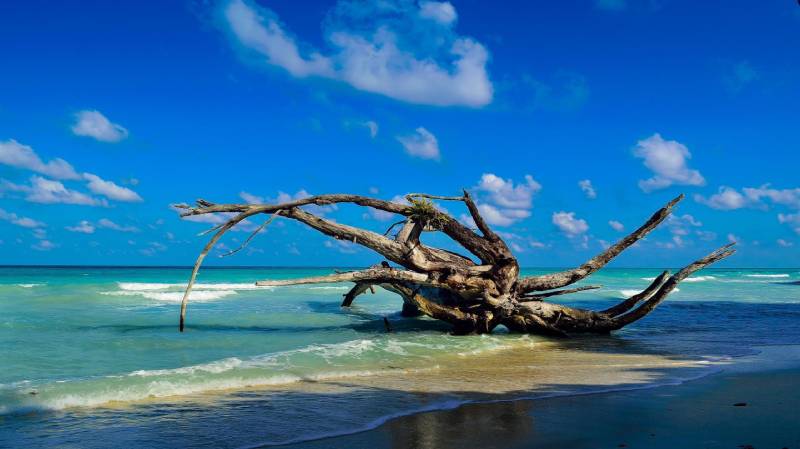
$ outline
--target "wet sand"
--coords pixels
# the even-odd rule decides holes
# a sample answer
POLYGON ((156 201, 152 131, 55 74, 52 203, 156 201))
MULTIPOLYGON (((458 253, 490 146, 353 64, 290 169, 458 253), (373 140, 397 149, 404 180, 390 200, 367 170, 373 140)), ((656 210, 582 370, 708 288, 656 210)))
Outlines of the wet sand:
POLYGON ((471 448, 745 448, 800 448, 800 367, 771 366, 767 371, 758 371, 758 359, 748 366, 727 369, 719 373, 679 385, 607 393, 481 404, 469 404, 450 410, 430 412, 394 419, 371 431, 288 446, 292 448, 471 448))

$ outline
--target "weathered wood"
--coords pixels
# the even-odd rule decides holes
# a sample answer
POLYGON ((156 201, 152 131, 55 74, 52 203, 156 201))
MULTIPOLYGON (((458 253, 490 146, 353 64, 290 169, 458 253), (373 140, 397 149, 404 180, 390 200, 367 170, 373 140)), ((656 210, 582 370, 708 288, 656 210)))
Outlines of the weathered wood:
POLYGON ((569 285, 587 277, 606 265, 615 257, 623 251, 644 237, 666 219, 671 213, 674 206, 683 199, 685 195, 680 195, 654 214, 645 224, 599 254, 575 269, 539 276, 523 278, 519 283, 520 290, 524 292, 555 289, 569 285))
POLYGON ((406 195, 410 204, 400 204, 363 196, 342 194, 320 195, 278 204, 217 204, 197 199, 197 206, 179 205, 183 216, 217 213, 235 214, 231 218, 211 229, 215 233, 198 257, 181 304, 180 329, 183 330, 188 299, 201 264, 210 250, 226 232, 249 217, 260 214, 271 215, 269 219, 252 233, 237 251, 242 248, 277 216, 294 220, 333 238, 349 241, 372 250, 400 267, 395 269, 385 261, 365 269, 304 278, 258 281, 255 285, 272 287, 333 282, 353 282, 354 286, 344 295, 342 307, 350 307, 356 297, 377 285, 403 298, 403 315, 424 315, 450 323, 455 334, 488 333, 501 324, 513 331, 558 336, 587 332, 606 333, 635 322, 648 314, 673 291, 676 285, 692 273, 733 254, 735 250, 727 245, 686 267, 670 277, 668 272, 661 273, 645 290, 603 311, 586 310, 543 301, 547 298, 600 288, 596 285, 561 289, 585 278, 603 267, 623 251, 644 237, 666 219, 683 195, 668 203, 638 229, 575 269, 520 279, 518 262, 503 239, 488 225, 467 190, 462 196, 452 197, 417 193, 406 195), (392 226, 403 225, 393 238, 364 229, 336 222, 303 209, 311 205, 323 206, 337 203, 348 203, 397 214, 406 218, 392 226), (423 244, 420 239, 422 232, 442 232, 480 260, 479 264, 461 254, 423 244), (445 212, 436 208, 430 200, 463 201, 481 235, 476 233, 445 212))

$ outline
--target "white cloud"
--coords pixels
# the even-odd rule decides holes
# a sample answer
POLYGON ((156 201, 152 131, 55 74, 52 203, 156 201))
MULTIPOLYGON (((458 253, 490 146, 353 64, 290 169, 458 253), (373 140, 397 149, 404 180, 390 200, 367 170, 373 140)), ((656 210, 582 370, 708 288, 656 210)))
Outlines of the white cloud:
POLYGON ((777 242, 778 245, 782 247, 790 247, 794 246, 794 243, 783 239, 778 239, 777 242))
POLYGON ((691 154, 686 146, 676 141, 666 141, 657 133, 652 136, 638 142, 634 152, 635 157, 644 159, 644 165, 654 173, 653 177, 646 180, 639 180, 639 187, 647 193, 668 187, 674 184, 681 185, 701 186, 705 184, 705 180, 699 171, 691 169, 687 166, 687 160, 691 158, 691 154))
POLYGON ((683 215, 670 215, 666 221, 666 224, 670 231, 674 235, 685 236, 690 234, 690 229, 701 227, 702 223, 698 221, 690 214, 685 214, 683 215))
POLYGON ((91 234, 95 232, 96 227, 86 220, 81 220, 78 225, 70 227, 69 225, 66 229, 72 232, 84 233, 85 234, 91 234))
POLYGON ((371 121, 367 121, 363 122, 363 126, 367 127, 369 131, 371 138, 373 138, 374 139, 377 135, 379 131, 379 127, 377 123, 378 122, 373 121, 369 120, 371 121))
POLYGON ((608 223, 610 227, 616 231, 620 232, 624 230, 624 226, 621 222, 614 220, 610 220, 608 223))
POLYGON ((518 209, 501 209, 489 204, 479 204, 478 208, 481 214, 487 223, 500 226, 508 226, 522 219, 529 217, 531 214, 528 210, 518 209))
POLYGON ((75 135, 91 137, 99 141, 110 143, 118 142, 124 139, 128 136, 128 131, 123 127, 110 121, 102 114, 98 111, 94 110, 82 110, 75 114, 75 122, 71 129, 75 135))
POLYGON ((532 201, 534 194, 541 190, 541 185, 530 175, 526 175, 524 183, 515 184, 511 179, 506 180, 492 173, 484 173, 475 189, 479 193, 478 206, 482 216, 490 225, 507 226, 531 215, 532 201))
POLYGON ((800 213, 790 214, 784 214, 780 213, 782 214, 778 214, 778 219, 779 223, 788 225, 793 228, 796 233, 800 234, 800 213))
POLYGON ((263 197, 252 194, 245 191, 240 191, 239 195, 246 203, 251 204, 262 204, 264 203, 264 199, 263 197))
POLYGON ((773 204, 786 206, 795 209, 800 209, 800 188, 786 189, 775 189, 770 187, 768 183, 760 187, 754 188, 742 188, 741 193, 735 189, 727 186, 720 187, 717 193, 707 198, 699 194, 694 196, 695 201, 715 209, 724 210, 729 210, 738 209, 746 207, 752 207, 767 208, 767 200, 773 204))
POLYGON ((695 201, 715 209, 724 210, 729 210, 738 209, 746 206, 748 203, 747 199, 735 189, 725 186, 719 188, 718 193, 717 193, 707 198, 699 194, 694 195, 695 201))
POLYGON ((22 185, 3 180, 0 189, 26 193, 25 200, 32 202, 50 204, 58 203, 67 204, 98 206, 107 206, 107 201, 97 199, 77 191, 66 188, 61 182, 47 179, 39 176, 31 176, 31 185, 22 185))
POLYGON ((742 239, 738 236, 732 233, 728 233, 727 236, 728 241, 731 243, 738 243, 742 241, 742 239))
POLYGON ((79 179, 79 176, 71 165, 63 159, 57 158, 44 163, 32 148, 29 146, 21 144, 12 139, 11 140, 0 142, 0 163, 14 167, 30 170, 45 175, 58 179, 79 179))
POLYGON ((571 237, 583 234, 588 231, 589 227, 586 221, 582 219, 577 219, 574 212, 566 212, 563 211, 559 212, 553 213, 552 218, 552 223, 564 233, 571 237))
POLYGON ((437 138, 429 131, 422 127, 418 127, 413 134, 402 136, 398 136, 397 139, 403 146, 409 155, 423 159, 427 159, 440 160, 440 152, 437 138))
POLYGON ((120 225, 106 218, 98 220, 98 227, 103 228, 109 229, 122 232, 139 232, 139 229, 137 227, 128 225, 120 225))
POLYGON ((480 191, 489 193, 488 200, 497 205, 502 207, 516 209, 528 209, 532 207, 532 201, 533 195, 541 190, 541 185, 530 175, 525 175, 525 183, 520 183, 515 186, 511 179, 506 180, 492 173, 484 173, 481 178, 478 185, 475 188, 480 191))
MULTIPOLYGON (((167 247, 161 243, 157 242, 148 242, 147 247, 139 250, 140 253, 148 257, 156 255, 159 252, 167 251, 167 247)), ((219 244, 216 248, 218 248, 223 245, 219 244)))
POLYGON ((87 186, 91 192, 101 195, 113 200, 125 202, 141 202, 143 200, 137 193, 130 189, 118 185, 110 181, 104 180, 98 176, 90 173, 84 173, 83 175, 84 179, 88 181, 87 186))
POLYGON ((670 242, 656 242, 656 246, 661 248, 670 249, 674 249, 683 247, 687 243, 683 239, 681 235, 673 235, 670 242))
POLYGON ((770 200, 772 203, 782 205, 796 209, 800 209, 800 188, 786 189, 772 189, 768 184, 757 188, 743 188, 742 191, 749 201, 753 203, 759 203, 766 199, 770 200))
POLYGON ((39 251, 49 251, 57 247, 59 245, 57 245, 52 242, 48 240, 40 240, 40 241, 30 247, 32 248, 39 251))
POLYGON ((420 16, 424 18, 433 20, 443 25, 452 25, 457 19, 457 13, 452 4, 448 2, 426 1, 422 1, 420 4, 420 16))
MULTIPOLYGON (((92 192, 118 201, 137 202, 143 200, 136 192, 103 179, 96 175, 89 173, 78 174, 70 164, 64 160, 57 158, 45 163, 39 157, 31 147, 20 144, 14 140, 0 142, 0 163, 19 168, 30 170, 60 180, 86 180, 88 189, 92 192)), ((34 202, 97 205, 106 205, 105 200, 98 200, 83 193, 68 189, 60 182, 40 177, 35 175, 31 180, 32 186, 19 185, 3 180, 2 189, 28 193, 26 200, 34 202)))
POLYGON ((333 50, 325 54, 304 44, 299 45, 274 12, 244 0, 230 0, 223 8, 223 24, 235 42, 263 58, 269 64, 281 67, 298 78, 315 76, 342 81, 358 89, 413 103, 443 106, 460 105, 479 107, 490 103, 494 91, 486 70, 489 55, 484 46, 472 39, 456 35, 450 28, 441 26, 446 20, 449 25, 456 19, 455 9, 448 3, 425 2, 420 9, 410 2, 393 4, 385 2, 354 5, 342 0, 326 20, 326 37, 333 50), (402 31, 394 32, 394 25, 402 31))
POLYGON ((43 222, 38 221, 31 218, 19 216, 14 213, 5 211, 4 209, 0 208, 0 220, 7 221, 15 225, 27 228, 38 228, 46 226, 43 222))
POLYGON ((598 196, 591 182, 589 179, 585 179, 578 182, 579 187, 583 191, 587 198, 594 199, 598 196))
MULTIPOLYGON (((695 233, 701 240, 707 241, 711 241, 716 240, 717 236, 716 232, 701 230, 696 230, 695 233)), ((729 234, 729 238, 731 234, 729 234)))

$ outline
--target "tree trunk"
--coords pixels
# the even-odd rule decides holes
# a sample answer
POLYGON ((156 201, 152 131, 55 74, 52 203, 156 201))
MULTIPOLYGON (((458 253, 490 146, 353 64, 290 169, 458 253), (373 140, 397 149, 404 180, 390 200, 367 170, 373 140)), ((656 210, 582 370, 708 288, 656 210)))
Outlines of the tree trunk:
POLYGON ((683 196, 679 196, 652 215, 641 227, 575 269, 543 275, 520 278, 518 262, 502 238, 488 226, 468 192, 464 191, 462 196, 446 197, 423 194, 406 195, 409 204, 400 204, 357 195, 336 194, 315 196, 280 204, 215 204, 199 199, 196 206, 178 205, 184 216, 232 212, 232 218, 207 232, 217 231, 197 258, 181 305, 180 328, 183 332, 189 296, 202 260, 225 233, 246 219, 261 214, 270 216, 239 248, 226 254, 231 255, 244 247, 276 217, 291 219, 334 238, 350 241, 373 250, 387 260, 363 270, 299 279, 257 281, 258 286, 278 286, 336 282, 353 282, 354 286, 344 296, 342 307, 350 307, 357 297, 379 286, 398 295, 403 299, 403 316, 424 315, 450 323, 454 334, 472 334, 489 333, 500 324, 515 332, 562 336, 578 333, 609 333, 641 319, 662 302, 678 283, 696 271, 729 256, 736 251, 728 244, 671 275, 665 271, 643 291, 603 311, 592 311, 546 302, 545 298, 598 288, 594 286, 561 289, 589 276, 606 265, 624 250, 643 238, 666 219, 683 196), (388 236, 394 225, 383 235, 367 230, 335 222, 309 212, 301 207, 328 204, 349 203, 396 214, 403 217, 399 231, 392 237, 388 236), (475 263, 470 257, 423 244, 419 239, 422 232, 443 232, 479 261, 475 263), (435 207, 431 200, 456 201, 464 203, 477 229, 473 230, 435 207))

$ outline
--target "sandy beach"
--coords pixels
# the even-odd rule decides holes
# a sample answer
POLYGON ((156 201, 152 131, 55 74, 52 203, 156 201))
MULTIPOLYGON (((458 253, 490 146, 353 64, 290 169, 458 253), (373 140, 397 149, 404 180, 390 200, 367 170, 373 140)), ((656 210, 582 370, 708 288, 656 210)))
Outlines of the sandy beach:
POLYGON ((800 379, 796 348, 767 348, 761 355, 708 376, 682 384, 624 391, 542 399, 465 405, 452 410, 430 412, 394 419, 371 431, 284 447, 312 449, 338 447, 360 448, 612 448, 800 448, 800 393, 797 389, 800 379))

